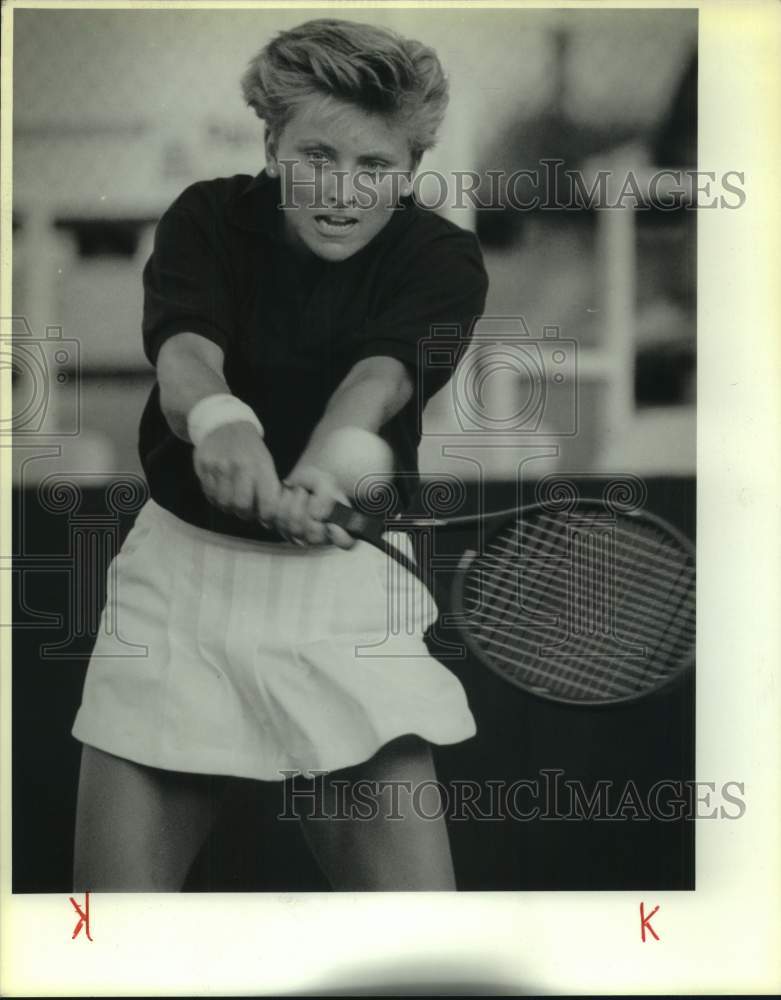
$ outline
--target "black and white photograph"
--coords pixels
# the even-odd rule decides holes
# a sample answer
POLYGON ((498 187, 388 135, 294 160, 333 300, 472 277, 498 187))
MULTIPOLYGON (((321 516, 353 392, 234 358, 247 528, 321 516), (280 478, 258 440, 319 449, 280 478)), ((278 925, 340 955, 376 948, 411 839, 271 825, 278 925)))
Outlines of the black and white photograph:
MULTIPOLYGON (((9 995, 127 993, 408 995, 774 991, 779 863, 759 861, 778 829, 774 601, 777 528, 763 528, 778 464, 761 450, 770 428, 744 416, 753 405, 777 416, 778 341, 767 288, 778 240, 762 254, 745 220, 772 186, 758 163, 752 175, 736 116, 766 154, 779 129, 770 108, 744 101, 723 126, 712 83, 729 73, 714 56, 730 33, 742 58, 775 44, 727 3, 682 5, 36 4, 4 5, 2 373, 4 490, 4 892, 14 966, 9 995), (766 887, 743 972, 717 940, 742 942, 748 925, 706 932, 701 913, 728 869, 748 897, 766 887), (39 906, 52 969, 32 971, 21 944, 39 906), (136 968, 130 956, 143 946, 145 908, 159 927, 155 954, 136 968), (706 976, 671 957, 724 950, 706 976), (727 329, 725 305, 744 295, 744 333, 727 329), (220 959, 194 943, 227 939, 220 959), (740 843, 740 869, 718 862, 740 843)), ((741 84, 754 95, 779 73, 759 58, 741 84)))

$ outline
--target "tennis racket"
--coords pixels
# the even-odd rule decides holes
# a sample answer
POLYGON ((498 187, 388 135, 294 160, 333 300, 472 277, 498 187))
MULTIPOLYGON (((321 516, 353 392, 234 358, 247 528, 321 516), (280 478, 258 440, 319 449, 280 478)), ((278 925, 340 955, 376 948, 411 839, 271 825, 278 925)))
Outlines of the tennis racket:
POLYGON ((450 623, 454 626, 478 661, 518 688, 548 700, 580 706, 617 705, 639 700, 672 685, 692 667, 695 647, 695 556, 690 540, 660 518, 644 511, 621 512, 601 501, 571 500, 564 504, 552 501, 480 515, 396 520, 370 515, 338 503, 328 520, 381 550, 427 584, 427 572, 385 539, 387 531, 445 530, 477 525, 481 539, 479 549, 466 549, 453 576, 450 623))

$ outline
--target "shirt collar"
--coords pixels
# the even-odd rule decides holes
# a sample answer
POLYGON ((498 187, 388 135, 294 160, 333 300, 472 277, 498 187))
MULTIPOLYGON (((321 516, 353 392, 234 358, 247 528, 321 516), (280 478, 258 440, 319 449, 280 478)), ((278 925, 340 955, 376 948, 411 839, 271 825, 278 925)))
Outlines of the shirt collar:
POLYGON ((263 169, 259 174, 252 178, 239 189, 230 210, 230 220, 232 224, 245 231, 264 234, 276 240, 282 240, 280 203, 281 199, 281 187, 279 178, 272 178, 263 169))

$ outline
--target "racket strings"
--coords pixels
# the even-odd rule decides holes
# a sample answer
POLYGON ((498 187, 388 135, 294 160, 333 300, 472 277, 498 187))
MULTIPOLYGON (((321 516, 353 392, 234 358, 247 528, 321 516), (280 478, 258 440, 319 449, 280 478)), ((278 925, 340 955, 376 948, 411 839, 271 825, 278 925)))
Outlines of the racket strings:
MULTIPOLYGON (((612 592, 608 598, 609 607, 614 611, 614 621, 621 621, 623 634, 630 643, 637 642, 642 644, 645 630, 639 626, 651 624, 659 629, 658 652, 666 649, 671 622, 676 620, 675 610, 670 614, 670 595, 680 587, 683 564, 679 561, 675 568, 677 573, 659 571, 660 564, 659 553, 665 541, 660 535, 656 539, 656 547, 652 549, 640 543, 646 538, 633 532, 628 539, 625 531, 616 533, 614 550, 611 554, 612 563, 616 570, 625 574, 625 586, 623 595, 616 594, 615 580, 611 579, 607 584, 612 592), (651 589, 647 584, 647 563, 636 558, 638 550, 653 564, 654 570, 659 572, 659 582, 663 581, 668 585, 667 598, 660 600, 657 596, 657 588, 651 589), (628 550, 628 543, 634 545, 634 559, 621 559, 622 554, 628 550)), ((674 566, 670 558, 661 561, 662 567, 674 566)), ((646 662, 650 670, 651 661, 647 657, 646 662)))
MULTIPOLYGON (((525 567, 531 567, 535 558, 539 558, 545 570, 550 571, 551 556, 556 554, 565 565, 571 561, 570 553, 561 546, 561 539, 550 532, 542 532, 552 543, 541 550, 542 556, 527 556, 518 545, 502 543, 493 543, 489 559, 485 560, 486 571, 484 575, 486 580, 485 590, 493 596, 508 602, 512 598, 505 593, 507 587, 506 576, 511 574, 518 578, 520 560, 525 567), (507 566, 507 574, 499 577, 498 568, 501 564, 507 566), (555 554, 554 545, 559 543, 559 552, 555 554)), ((623 550, 620 546, 613 554, 610 562, 615 569, 624 570, 629 577, 634 573, 633 582, 637 592, 644 598, 643 606, 645 613, 656 617, 661 625, 668 621, 668 602, 657 597, 658 589, 644 583, 644 567, 637 569, 637 562, 621 558, 623 550)), ((553 584, 546 586, 545 581, 550 572, 535 581, 535 587, 541 595, 546 596, 552 591, 553 584)), ((670 572, 664 574, 665 581, 674 586, 679 584, 679 579, 670 572)), ((592 593, 592 588, 585 585, 579 589, 584 593, 592 593)), ((670 563, 657 560, 657 567, 667 567, 670 563)), ((579 566, 589 566, 589 560, 581 560, 579 566)), ((610 567, 603 562, 605 573, 610 567)), ((518 527, 513 531, 517 538, 518 527)))
POLYGON ((625 601, 627 613, 620 615, 624 630, 629 634, 638 629, 638 623, 643 621, 658 629, 659 640, 658 647, 663 648, 670 638, 682 630, 686 619, 681 613, 686 602, 693 599, 693 568, 680 552, 668 553, 667 564, 678 569, 676 577, 670 580, 670 573, 659 579, 659 583, 666 583, 668 587, 664 599, 660 600, 647 584, 647 564, 641 561, 638 565, 635 573, 628 578, 633 587, 632 598, 640 596, 642 600, 625 601), (669 557, 672 555, 678 556, 677 561, 669 557))
MULTIPOLYGON (((561 603, 563 591, 560 579, 561 567, 567 568, 570 550, 570 543, 565 522, 547 518, 540 521, 533 532, 525 531, 525 525, 514 524, 507 539, 497 539, 494 543, 495 551, 519 553, 519 562, 513 570, 518 578, 520 566, 529 563, 536 572, 528 572, 525 590, 527 608, 536 617, 555 621, 572 609, 563 608, 561 603), (556 571, 551 573, 552 563, 556 565, 556 571)), ((588 692, 591 686, 582 669, 560 657, 559 668, 562 676, 578 691, 588 692)), ((507 658, 504 654, 511 644, 506 634, 499 638, 491 637, 490 641, 494 654, 507 662, 507 658)), ((530 636, 523 635, 523 644, 538 653, 530 636)), ((532 670, 536 677, 544 673, 539 668, 532 670)))
MULTIPOLYGON (((615 534, 629 542, 618 547, 614 557, 616 566, 625 566, 629 569, 637 565, 637 555, 643 555, 654 565, 657 581, 665 579, 675 583, 678 575, 671 569, 669 545, 662 557, 658 556, 660 545, 655 547, 648 544, 651 537, 650 530, 640 531, 636 525, 631 532, 617 522, 607 522, 595 518, 588 520, 580 520, 568 526, 572 532, 588 527, 593 530, 600 527, 605 531, 615 534), (622 558, 626 554, 629 558, 622 558)), ((535 547, 539 541, 547 537, 550 541, 549 552, 561 541, 563 532, 568 528, 566 522, 561 523, 559 532, 553 531, 542 522, 536 522, 531 544, 535 547)), ((531 531, 528 526, 516 523, 511 530, 520 537, 525 532, 531 531)), ((665 536, 657 535, 658 540, 663 544, 667 541, 665 536)), ((655 591, 648 589, 649 594, 653 595, 655 591)), ((563 552, 561 558, 568 558, 563 552)), ((548 558, 547 552, 542 558, 548 558)))
MULTIPOLYGON (((520 554, 520 561, 525 565, 530 562, 537 572, 527 574, 527 606, 534 615, 555 619, 575 617, 578 610, 577 605, 568 608, 561 605, 565 591, 558 579, 560 574, 549 572, 553 561, 559 568, 568 566, 571 549, 571 540, 566 522, 545 519, 534 526, 539 530, 522 532, 527 526, 515 524, 507 537, 495 540, 493 546, 494 553, 502 552, 506 563, 508 554, 520 554)), ((575 691, 586 694, 597 688, 604 694, 608 693, 603 682, 593 677, 570 657, 559 655, 558 669, 561 678, 575 691)), ((517 632, 514 638, 520 637, 527 654, 527 670, 536 677, 544 679, 550 672, 550 664, 546 663, 544 669, 531 667, 527 653, 539 654, 538 650, 530 637, 517 632)), ((484 636, 494 655, 506 663, 512 662, 506 654, 511 644, 506 633, 500 637, 484 636)), ((581 638, 580 652, 587 655, 589 651, 581 638)), ((519 565, 515 564, 514 573, 518 577, 519 565)))
MULTIPOLYGON (((608 605, 599 612, 599 628, 595 628, 593 598, 589 592, 594 582, 594 576, 581 573, 579 577, 574 577, 570 604, 571 624, 577 625, 580 619, 581 628, 570 627, 570 635, 575 634, 575 642, 560 642, 553 652, 558 656, 558 667, 562 677, 571 681, 575 673, 581 674, 596 692, 604 692, 606 688, 626 690, 627 685, 649 683, 659 678, 658 656, 673 652, 671 647, 675 637, 666 636, 655 649, 657 664, 648 654, 647 616, 632 592, 632 584, 636 584, 638 574, 632 574, 625 582, 626 599, 622 599, 621 587, 610 588, 610 593, 603 593, 603 601, 608 605), (607 670, 593 657, 608 656, 607 670), (624 648, 618 638, 619 631, 616 626, 619 622, 624 648), (616 664, 616 655, 622 656, 623 662, 616 664), (634 647, 626 648, 626 643, 635 643, 634 647), (567 655, 567 645, 572 653, 567 655)), ((600 585, 608 585, 612 582, 603 578, 600 585)))
POLYGON ((648 677, 648 667, 636 669, 630 659, 624 664, 620 675, 613 664, 606 668, 588 657, 616 656, 615 651, 611 650, 606 653, 601 642, 580 637, 578 651, 567 655, 560 647, 551 646, 550 651, 556 657, 554 678, 551 661, 546 656, 541 656, 540 644, 516 635, 513 642, 508 641, 505 622, 500 622, 501 630, 482 629, 481 639, 484 645, 488 646, 494 656, 514 666, 523 663, 525 671, 546 679, 549 687, 552 679, 560 685, 568 685, 580 691, 589 692, 609 691, 630 693, 631 688, 648 677), (544 667, 534 669, 531 663, 543 661, 544 667))
POLYGON ((492 539, 484 556, 475 559, 464 585, 465 608, 477 642, 489 659, 501 664, 500 671, 527 686, 541 688, 560 697, 603 700, 631 695, 664 680, 691 652, 694 642, 694 567, 690 554, 674 539, 653 525, 622 519, 545 514, 533 520, 513 523, 492 539))
MULTIPOLYGON (((606 596, 612 619, 611 631, 616 639, 620 628, 622 641, 635 644, 635 651, 626 650, 628 655, 618 672, 614 662, 612 681, 620 676, 636 684, 648 686, 663 678, 670 669, 667 664, 676 664, 678 652, 670 641, 669 622, 676 619, 676 608, 671 609, 669 599, 665 607, 656 599, 649 600, 646 582, 649 565, 636 557, 640 550, 652 563, 654 570, 660 569, 658 555, 665 540, 662 535, 645 532, 638 534, 635 525, 629 534, 619 531, 611 542, 615 546, 611 554, 620 573, 610 574, 609 584, 611 592, 606 596), (657 631, 651 638, 657 641, 649 653, 649 624, 657 631), (622 551, 628 551, 634 558, 626 560, 619 558, 622 551), (653 548, 643 544, 643 540, 654 542, 653 548), (661 618, 655 611, 660 607, 664 610, 661 618)), ((598 655, 603 651, 597 642, 587 640, 581 647, 580 654, 598 655)), ((679 572, 674 579, 669 572, 662 575, 669 588, 672 579, 678 587, 680 574, 680 560, 664 560, 679 572)))

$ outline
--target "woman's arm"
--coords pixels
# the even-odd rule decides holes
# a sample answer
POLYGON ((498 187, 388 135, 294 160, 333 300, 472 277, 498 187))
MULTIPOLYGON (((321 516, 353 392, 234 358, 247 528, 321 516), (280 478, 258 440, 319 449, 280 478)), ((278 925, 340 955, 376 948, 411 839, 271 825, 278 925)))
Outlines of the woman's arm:
POLYGON ((375 434, 410 401, 414 390, 412 378, 403 362, 387 356, 365 358, 355 365, 334 392, 302 455, 284 482, 289 488, 281 493, 275 524, 283 534, 301 543, 320 544, 329 540, 342 547, 349 547, 351 541, 345 533, 332 526, 328 530, 324 524, 335 500, 347 500, 362 475, 391 473, 392 457, 388 448, 389 460, 385 468, 374 467, 378 456, 374 453, 366 457, 373 467, 362 467, 361 456, 345 456, 338 445, 336 432, 348 428, 357 428, 375 434))
MULTIPOLYGON (((355 427, 376 433, 410 401, 414 388, 412 378, 403 363, 391 357, 378 356, 363 359, 354 366, 333 394, 296 467, 314 465, 330 472, 327 440, 333 432, 346 427, 355 427)), ((346 492, 351 492, 355 483, 339 483, 346 492)))
POLYGON ((206 338, 193 333, 185 332, 174 336, 165 341, 159 350, 156 367, 161 409, 174 434, 189 443, 190 439, 187 427, 187 416, 195 403, 210 395, 230 392, 223 376, 224 353, 219 346, 206 338))
POLYGON ((336 500, 344 501, 353 494, 357 482, 363 475, 391 473, 393 455, 388 448, 385 467, 377 468, 384 456, 374 448, 368 455, 344 455, 336 433, 351 427, 375 434, 411 400, 414 389, 412 378, 404 364, 394 358, 379 356, 362 359, 355 365, 334 392, 301 457, 285 480, 286 487, 280 497, 275 524, 282 534, 302 544, 318 545, 330 541, 342 548, 350 548, 353 540, 341 529, 324 524, 336 500), (364 467, 362 457, 372 465, 364 467))
MULTIPOLYGON (((250 421, 238 420, 217 427, 205 436, 193 453, 194 466, 205 495, 216 506, 245 520, 256 519, 270 523, 276 513, 281 490, 273 460, 256 427, 250 421)), ((191 333, 181 333, 165 341, 157 356, 157 373, 162 411, 174 434, 190 443, 187 418, 196 403, 210 395, 231 393, 223 376, 224 355, 221 348, 207 338, 191 333)))

